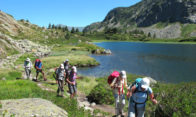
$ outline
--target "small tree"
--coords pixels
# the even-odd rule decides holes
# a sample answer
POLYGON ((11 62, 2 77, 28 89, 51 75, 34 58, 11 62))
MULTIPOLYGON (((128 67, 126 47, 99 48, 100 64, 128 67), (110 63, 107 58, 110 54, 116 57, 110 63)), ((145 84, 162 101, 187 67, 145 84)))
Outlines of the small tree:
POLYGON ((75 30, 73 26, 71 32, 71 33, 75 33, 75 30))
POLYGON ((67 26, 65 26, 65 31, 69 31, 67 26))
POLYGON ((148 36, 149 37, 151 37, 151 33, 149 31, 148 36))
POLYGON ((75 32, 77 32, 75 33, 79 32, 79 30, 77 27, 75 32))
POLYGON ((58 27, 58 29, 61 29, 62 28, 59 24, 58 27))
POLYGON ((55 29, 55 25, 53 23, 52 28, 53 29, 55 29))
POLYGON ((49 22, 48 29, 51 29, 51 24, 49 22))
POLYGON ((65 36, 65 39, 69 40, 71 36, 70 33, 66 33, 68 34, 65 34, 64 38, 65 36))

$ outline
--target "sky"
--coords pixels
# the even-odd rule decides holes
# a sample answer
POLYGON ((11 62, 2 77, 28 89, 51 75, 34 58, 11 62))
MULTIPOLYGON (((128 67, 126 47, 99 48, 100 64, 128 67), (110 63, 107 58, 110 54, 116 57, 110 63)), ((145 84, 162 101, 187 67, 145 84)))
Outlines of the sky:
POLYGON ((57 24, 61 24, 69 26, 73 26, 82 27, 92 24, 91 23, 103 21, 109 11, 117 7, 128 7, 137 3, 142 0, 0 0, 0 10, 7 13, 11 15, 17 20, 23 19, 27 20, 28 19, 31 23, 47 27, 49 23, 57 25, 57 24))

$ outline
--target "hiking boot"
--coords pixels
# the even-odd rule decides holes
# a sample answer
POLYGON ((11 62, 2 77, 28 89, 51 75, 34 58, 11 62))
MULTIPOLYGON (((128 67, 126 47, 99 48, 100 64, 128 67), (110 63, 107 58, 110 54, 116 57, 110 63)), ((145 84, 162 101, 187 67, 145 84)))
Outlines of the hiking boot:
POLYGON ((31 80, 37 82, 37 79, 33 79, 31 80))

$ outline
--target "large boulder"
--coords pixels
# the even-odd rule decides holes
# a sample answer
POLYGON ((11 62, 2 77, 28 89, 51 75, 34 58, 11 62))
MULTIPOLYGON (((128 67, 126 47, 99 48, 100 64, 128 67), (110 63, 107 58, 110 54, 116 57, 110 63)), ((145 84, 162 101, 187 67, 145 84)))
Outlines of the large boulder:
POLYGON ((14 117, 48 117, 68 117, 68 115, 66 111, 55 105, 51 102, 47 100, 36 98, 30 98, 26 99, 22 99, 6 100, 1 100, 2 108, 0 110, 0 116, 3 116, 3 113, 5 113, 5 117, 9 117, 14 115, 14 117))

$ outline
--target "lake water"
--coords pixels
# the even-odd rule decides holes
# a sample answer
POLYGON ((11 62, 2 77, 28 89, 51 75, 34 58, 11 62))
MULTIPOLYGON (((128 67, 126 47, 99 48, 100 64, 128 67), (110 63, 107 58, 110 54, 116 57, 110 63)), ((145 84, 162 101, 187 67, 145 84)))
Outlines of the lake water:
POLYGON ((107 76, 114 70, 125 70, 129 73, 131 73, 141 75, 149 76, 159 81, 166 82, 176 83, 183 82, 196 81, 196 45, 186 44, 159 44, 147 43, 125 42, 103 42, 101 43, 94 43, 97 45, 106 49, 110 49, 112 51, 112 55, 90 55, 94 58, 99 62, 100 62, 100 65, 95 67, 89 68, 83 68, 78 70, 80 74, 91 76, 99 77, 103 76, 107 76))

